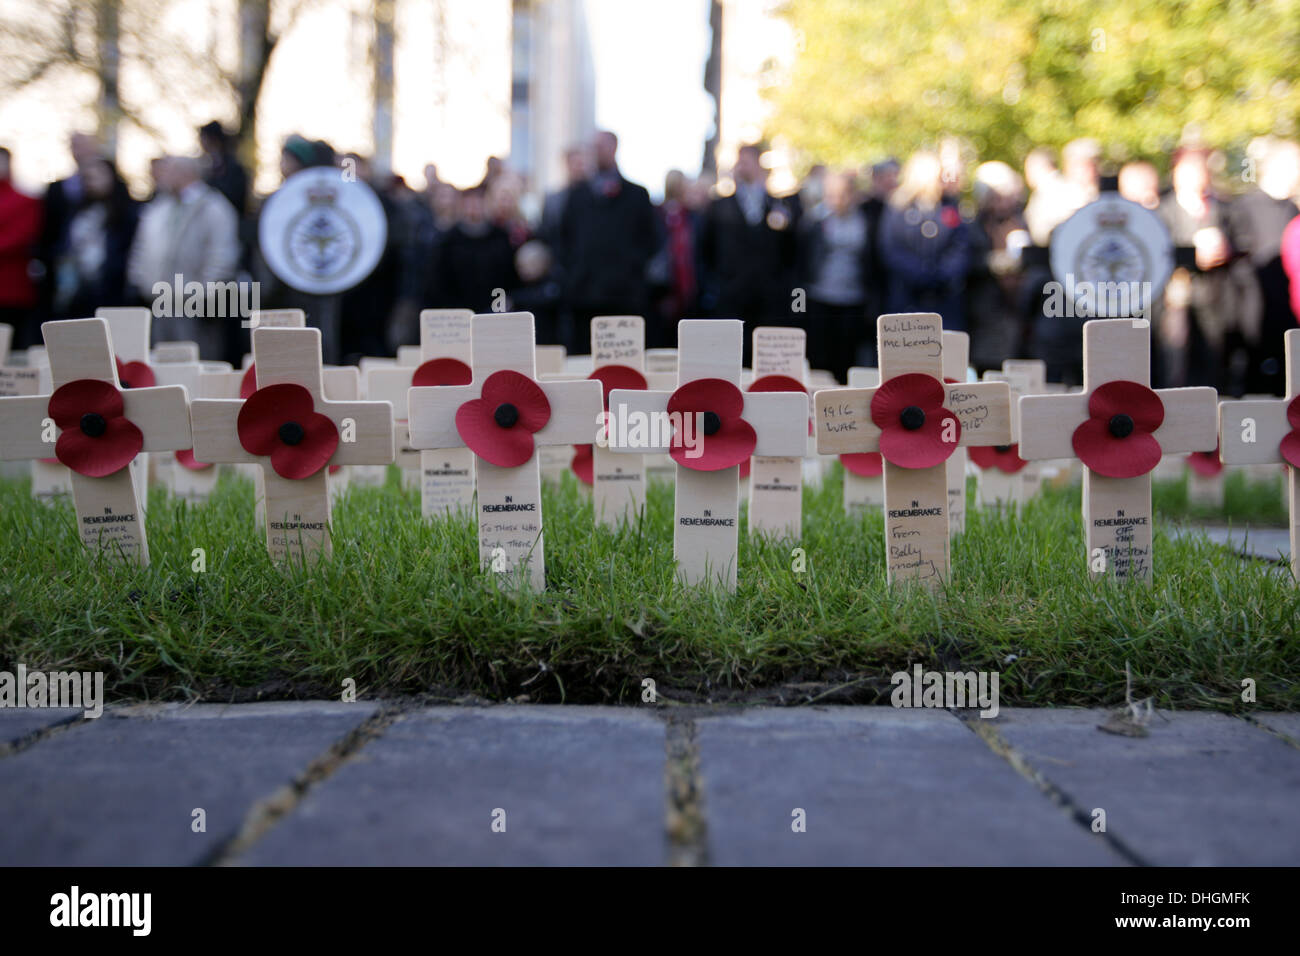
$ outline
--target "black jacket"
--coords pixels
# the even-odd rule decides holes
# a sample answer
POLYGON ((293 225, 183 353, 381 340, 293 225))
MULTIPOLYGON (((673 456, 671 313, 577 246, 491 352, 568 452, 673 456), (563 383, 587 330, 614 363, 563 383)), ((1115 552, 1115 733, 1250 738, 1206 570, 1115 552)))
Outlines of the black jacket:
POLYGON ((715 198, 704 214, 699 237, 700 258, 706 270, 710 296, 716 308, 726 311, 735 307, 730 304, 758 298, 788 301, 798 260, 797 232, 801 209, 797 197, 777 199, 769 195, 765 197, 763 218, 754 226, 746 220, 736 196, 715 198))
POLYGON ((563 269, 567 297, 572 306, 580 310, 611 308, 641 310, 646 296, 646 268, 656 249, 657 233, 654 211, 647 190, 619 175, 610 196, 598 192, 591 181, 575 184, 570 191, 561 223, 559 256, 563 269))

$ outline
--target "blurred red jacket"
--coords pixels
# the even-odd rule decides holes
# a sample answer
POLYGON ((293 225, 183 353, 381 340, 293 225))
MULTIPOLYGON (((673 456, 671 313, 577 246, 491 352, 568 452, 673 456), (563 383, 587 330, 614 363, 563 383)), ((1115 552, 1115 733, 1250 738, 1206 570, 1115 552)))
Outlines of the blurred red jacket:
POLYGON ((37 303, 36 289, 28 270, 41 232, 43 210, 41 201, 18 192, 9 180, 0 180, 0 307, 29 308, 37 303))

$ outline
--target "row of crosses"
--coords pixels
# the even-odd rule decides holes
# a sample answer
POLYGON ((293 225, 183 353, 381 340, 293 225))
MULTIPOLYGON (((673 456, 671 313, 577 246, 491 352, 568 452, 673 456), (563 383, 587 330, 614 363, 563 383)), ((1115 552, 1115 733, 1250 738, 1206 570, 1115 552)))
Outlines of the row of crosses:
POLYGON ((806 392, 798 330, 759 330, 755 381, 741 390, 742 322, 735 320, 682 320, 675 381, 644 373, 643 331, 636 317, 602 317, 592 333, 602 352, 590 379, 547 382, 537 376, 532 315, 525 313, 479 315, 455 310, 424 314, 419 367, 372 370, 371 401, 332 400, 326 387, 319 332, 293 320, 263 323, 252 331, 252 365, 216 397, 190 397, 186 383, 154 384, 146 364, 123 365, 107 317, 45 323, 51 394, 0 397, 0 459, 56 459, 69 467, 79 532, 85 545, 147 563, 142 472, 131 465, 145 452, 175 452, 177 461, 248 464, 260 470, 268 550, 275 559, 302 559, 331 551, 328 471, 337 466, 391 463, 404 443, 428 472, 457 472, 461 507, 473 482, 481 564, 522 585, 545 587, 538 447, 592 444, 599 519, 614 525, 637 517, 644 503, 643 456, 666 453, 675 464, 674 554, 682 582, 736 588, 740 476, 750 470, 751 511, 780 529, 799 498, 798 464, 807 452, 810 427, 818 453, 881 457, 888 579, 940 588, 949 578, 954 455, 965 447, 1011 449, 1026 461, 1077 458, 1084 463, 1083 517, 1090 572, 1149 581, 1151 577, 1151 472, 1161 456, 1215 449, 1230 463, 1288 462, 1295 555, 1300 428, 1300 330, 1287 333, 1288 399, 1222 404, 1212 388, 1150 389, 1150 325, 1139 319, 1092 320, 1084 326, 1085 387, 1080 394, 1025 394, 1014 408, 1008 383, 958 381, 953 355, 965 345, 932 314, 884 315, 878 319, 879 384, 806 392), (372 399, 386 373, 391 401, 372 399))

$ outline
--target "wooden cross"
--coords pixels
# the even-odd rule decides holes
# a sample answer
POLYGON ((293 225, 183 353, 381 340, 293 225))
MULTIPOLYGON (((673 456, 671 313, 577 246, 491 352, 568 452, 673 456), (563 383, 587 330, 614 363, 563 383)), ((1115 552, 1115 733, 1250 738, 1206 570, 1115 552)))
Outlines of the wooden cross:
POLYGON ((394 409, 397 464, 406 471, 413 471, 419 478, 423 516, 430 517, 472 510, 474 486, 474 454, 468 447, 420 451, 410 443, 408 396, 415 380, 454 383, 461 368, 470 369, 472 361, 472 311, 467 309, 425 309, 420 314, 420 347, 415 354, 399 355, 398 363, 390 367, 370 369, 366 374, 367 398, 391 401, 394 409), (414 358, 414 364, 402 364, 414 358))
POLYGON ((999 506, 1003 504, 1014 504, 1021 506, 1038 492, 1039 484, 1039 473, 1037 464, 1024 462, 1018 455, 1018 445, 1020 438, 1019 397, 1034 393, 1030 373, 1020 369, 1008 371, 985 371, 983 380, 989 382, 1005 382, 1010 390, 1012 399, 1011 412, 1012 444, 995 450, 1001 454, 990 462, 981 463, 977 461, 977 493, 980 504, 984 506, 999 506))
POLYGON ((948 578, 950 563, 948 460, 956 447, 1007 444, 1010 440, 1010 394, 1005 383, 942 383, 944 339, 939 315, 924 313, 879 316, 877 328, 881 383, 877 388, 820 390, 814 395, 818 452, 828 454, 881 451, 884 458, 885 529, 889 583, 912 579, 936 588, 948 578))
MULTIPOLYGON (((749 479, 748 531, 752 534, 767 534, 777 538, 799 539, 802 528, 803 459, 808 447, 805 440, 805 449, 797 456, 755 456, 750 460, 749 479)), ((746 392, 785 391, 807 396, 805 364, 806 332, 799 328, 761 327, 755 329, 752 336, 753 380, 746 392)))
POLYGON ((48 354, 53 395, 0 398, 0 459, 48 458, 57 454, 69 464, 79 532, 87 548, 119 555, 145 566, 149 560, 141 495, 145 492, 131 473, 130 464, 141 452, 183 449, 191 445, 186 390, 180 386, 147 387, 128 389, 120 388, 108 324, 101 318, 47 322, 41 326, 48 354))
MULTIPOLYGON (((217 485, 218 466, 195 459, 191 448, 158 457, 158 478, 173 496, 197 503, 205 502, 217 485)), ((181 385, 191 400, 202 397, 202 383, 205 373, 229 372, 229 363, 201 362, 196 359, 158 362, 155 353, 154 374, 158 385, 181 385)))
POLYGON ((1162 455, 1213 450, 1217 440, 1217 393, 1211 388, 1150 389, 1150 323, 1142 319, 1089 320, 1084 326, 1084 390, 1079 394, 1026 396, 1020 400, 1020 456, 1029 461, 1078 457, 1083 460, 1083 514, 1089 571, 1094 577, 1112 572, 1118 578, 1149 581, 1152 573, 1151 472, 1162 455))
POLYGON ((600 382, 588 380, 539 383, 536 368, 533 315, 529 312, 475 315, 472 322, 472 381, 470 385, 411 388, 408 400, 411 447, 422 449, 474 448, 478 457, 475 472, 480 560, 483 567, 503 575, 526 574, 528 583, 537 590, 545 587, 539 446, 582 444, 594 440, 602 406, 600 382), (505 463, 497 465, 485 458, 483 452, 505 463))
POLYGON ((679 359, 676 390, 613 390, 608 401, 619 431, 611 436, 611 449, 626 453, 668 453, 676 448, 674 550, 679 576, 686 584, 717 583, 732 591, 736 585, 739 512, 739 462, 750 456, 801 457, 807 449, 808 396, 799 392, 740 392, 744 323, 737 319, 682 320, 678 324, 679 359), (690 462, 712 463, 709 436, 745 434, 747 428, 754 437, 751 451, 731 465, 704 471, 690 462), (669 405, 686 403, 686 397, 703 388, 711 401, 734 402, 734 408, 722 403, 717 410, 699 407, 680 414, 674 424, 669 405))
MULTIPOLYGON (((637 518, 644 509, 646 481, 642 456, 621 454, 598 442, 591 445, 591 477, 593 512, 596 521, 612 528, 637 518)), ((596 316, 591 321, 590 336, 593 368, 589 378, 601 380, 603 375, 616 382, 616 376, 626 377, 628 369, 645 379, 644 319, 640 316, 596 316)), ((602 396, 611 390, 602 380, 602 396)))
POLYGON ((1286 394, 1283 399, 1246 399, 1220 403, 1220 452, 1223 463, 1234 465, 1272 465, 1280 462, 1286 466, 1290 523, 1290 552, 1293 578, 1300 581, 1300 452, 1300 328, 1285 332, 1286 394), (1288 416, 1288 410, 1294 405, 1295 410, 1288 416))
MULTIPOLYGON (((955 448, 946 463, 948 487, 949 535, 964 534, 967 505, 966 482, 967 475, 968 455, 965 447, 955 448)), ((969 362, 969 335, 963 332, 944 331, 942 335, 943 345, 943 378, 946 383, 966 382, 969 362)))
MULTIPOLYGON (((843 488, 843 500, 845 511, 850 514, 868 509, 881 507, 884 503, 883 462, 878 452, 854 455, 847 459, 843 455, 839 456, 844 467, 843 488)), ((879 383, 879 370, 871 367, 850 367, 847 376, 847 386, 852 389, 875 388, 879 383)))
POLYGON ((195 455, 200 461, 216 463, 257 463, 262 465, 268 549, 273 559, 302 559, 331 553, 328 465, 391 463, 394 453, 391 406, 386 402, 335 402, 324 397, 320 331, 312 328, 278 328, 261 326, 252 331, 258 390, 246 399, 201 399, 191 403, 195 455))

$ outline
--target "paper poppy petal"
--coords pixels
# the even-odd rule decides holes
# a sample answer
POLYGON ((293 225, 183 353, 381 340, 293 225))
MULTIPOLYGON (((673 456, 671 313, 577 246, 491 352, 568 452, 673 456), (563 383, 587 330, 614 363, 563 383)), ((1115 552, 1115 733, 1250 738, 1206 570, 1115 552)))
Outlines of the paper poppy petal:
POLYGON ((465 402, 457 410, 455 418, 457 432, 466 445, 485 461, 500 467, 517 467, 528 461, 534 453, 535 445, 532 432, 522 426, 523 414, 515 427, 503 428, 496 423, 494 413, 499 403, 480 398, 465 402))
POLYGON ((1300 468, 1300 432, 1292 431, 1285 435, 1280 444, 1279 449, 1282 458, 1293 467, 1300 468))
POLYGON ((174 452, 177 463, 189 470, 196 471, 201 471, 214 467, 211 463, 200 462, 194 457, 194 453, 192 449, 185 449, 174 452))
POLYGON ((65 384, 56 389, 50 397, 47 407, 47 413, 61 430, 79 429, 83 414, 97 414, 108 420, 122 416, 124 412, 124 403, 120 391, 109 383, 90 379, 79 379, 65 384))
POLYGON ((1196 452, 1187 456, 1187 463, 1190 469, 1201 477, 1210 478, 1217 476, 1223 472, 1224 466, 1217 451, 1213 452, 1196 452))
POLYGON ((1018 444, 1013 444, 1003 450, 995 446, 975 446, 968 449, 969 458, 982 469, 987 470, 997 469, 1007 474, 1014 474, 1026 467, 1027 462, 1018 455, 1018 444))
POLYGON ((752 456, 756 443, 756 432, 744 419, 723 417, 721 427, 712 435, 705 436, 698 430, 693 432, 698 443, 693 450, 678 442, 680 437, 675 430, 669 456, 679 464, 696 471, 715 471, 739 465, 752 456))
POLYGON ((608 409, 608 401, 610 392, 614 389, 645 390, 649 387, 643 374, 637 370, 628 366, 620 365, 605 365, 595 370, 588 378, 602 382, 602 400, 604 409, 608 409))
POLYGON ((871 403, 872 422, 883 430, 898 428, 900 415, 908 407, 916 405, 928 414, 941 408, 946 397, 944 385, 937 378, 921 373, 907 373, 890 379, 877 388, 871 403))
POLYGON ((119 382, 123 388, 131 388, 152 387, 156 385, 156 378, 151 368, 145 362, 135 361, 124 363, 119 359, 115 359, 119 382))
POLYGON ((242 376, 240 384, 239 397, 243 399, 249 398, 257 389, 255 362, 247 368, 242 376))
POLYGON ((839 459, 849 473, 865 477, 875 477, 883 474, 883 457, 878 453, 866 452, 868 453, 847 453, 839 455, 839 459))
POLYGON ((693 380, 676 389, 669 398, 666 409, 668 413, 683 414, 712 411, 725 421, 729 417, 738 417, 743 413, 744 397, 740 390, 732 383, 722 379, 709 378, 693 380))
POLYGON ((759 377, 750 384, 747 391, 754 392, 807 392, 806 387, 798 379, 784 375, 773 374, 759 377))
POLYGON ((1293 429, 1300 430, 1300 394, 1296 398, 1292 399, 1287 408, 1287 418, 1288 422, 1293 429))
POLYGON ((940 407, 927 410, 926 421, 920 428, 909 430, 897 425, 882 429, 880 441, 880 452, 884 459, 897 466, 913 469, 933 467, 946 461, 958 446, 961 434, 960 422, 949 410, 940 407))
POLYGON ((282 478, 297 480, 312 476, 326 466, 337 449, 339 438, 336 425, 330 418, 312 411, 308 416, 296 420, 303 427, 304 437, 297 445, 289 445, 279 440, 270 454, 272 469, 282 478))
POLYGON ((473 375, 470 366, 459 360, 451 358, 436 358, 422 363, 413 374, 412 387, 429 387, 471 384, 473 375))
POLYGON ((508 370, 502 370, 492 374, 484 381, 480 398, 494 410, 501 404, 512 404, 518 412, 518 420, 512 428, 500 430, 504 432, 524 431, 530 433, 538 431, 546 425, 549 420, 551 412, 548 399, 538 383, 524 375, 508 370))
POLYGON ((237 431, 241 446, 251 454, 267 456, 282 444, 279 435, 279 428, 288 421, 296 422, 306 430, 310 418, 315 414, 311 393, 301 385, 285 383, 258 389, 246 399, 237 417, 237 431))
POLYGON ((80 474, 90 477, 103 477, 115 473, 128 466, 143 448, 143 433, 124 416, 107 419, 104 434, 93 438, 84 434, 78 426, 61 432, 55 446, 56 458, 63 464, 80 474))
POLYGON ((752 469, 752 458, 748 458, 739 465, 739 478, 744 479, 749 477, 752 469))
POLYGON ((593 445, 588 444, 584 445, 574 445, 575 453, 570 464, 571 469, 579 480, 588 485, 592 485, 594 481, 594 461, 592 449, 593 445))
POLYGON ((1092 418, 1077 427, 1072 435, 1072 446, 1076 455, 1087 467, 1101 475, 1116 478, 1128 478, 1140 476, 1149 472, 1158 464, 1162 454, 1158 441, 1150 434, 1136 431, 1124 439, 1117 439, 1110 433, 1108 419, 1092 418))
POLYGON ((1164 420, 1164 407, 1160 397, 1148 387, 1136 382, 1121 380, 1106 383, 1094 389, 1089 398, 1089 417, 1107 422, 1118 413, 1128 415, 1133 421, 1135 433, 1140 432, 1151 433, 1158 429, 1164 420))

